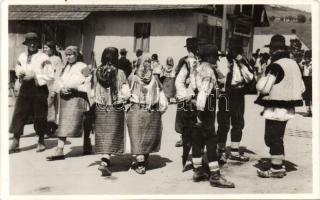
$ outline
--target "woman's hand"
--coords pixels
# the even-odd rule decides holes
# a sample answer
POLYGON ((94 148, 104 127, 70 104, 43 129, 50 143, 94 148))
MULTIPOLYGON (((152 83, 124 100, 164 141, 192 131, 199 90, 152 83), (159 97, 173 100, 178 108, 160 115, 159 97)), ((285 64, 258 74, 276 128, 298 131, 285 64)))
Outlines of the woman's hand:
POLYGON ((66 94, 66 95, 71 93, 70 89, 65 87, 64 86, 61 90, 61 93, 66 94))

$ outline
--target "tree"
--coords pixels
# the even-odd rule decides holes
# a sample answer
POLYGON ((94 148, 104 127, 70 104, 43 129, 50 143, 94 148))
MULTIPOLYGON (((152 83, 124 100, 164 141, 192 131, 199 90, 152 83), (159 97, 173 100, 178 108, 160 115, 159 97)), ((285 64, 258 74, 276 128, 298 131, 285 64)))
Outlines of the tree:
POLYGON ((310 23, 312 20, 310 16, 309 21, 310 23))
POLYGON ((298 14, 297 17, 298 22, 301 23, 305 23, 307 19, 306 20, 306 16, 302 14, 298 14))

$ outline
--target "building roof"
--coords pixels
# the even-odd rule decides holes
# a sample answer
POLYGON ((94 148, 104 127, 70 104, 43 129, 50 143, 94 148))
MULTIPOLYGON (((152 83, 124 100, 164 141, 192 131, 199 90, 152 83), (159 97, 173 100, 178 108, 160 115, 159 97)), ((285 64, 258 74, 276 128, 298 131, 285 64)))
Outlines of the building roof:
POLYGON ((45 11, 37 12, 32 11, 24 12, 17 12, 13 11, 15 12, 9 12, 9 19, 12 20, 58 20, 82 20, 86 18, 91 12, 50 12, 45 11))
POLYGON ((196 9, 207 9, 212 10, 214 9, 213 5, 199 5, 193 4, 189 5, 187 4, 183 5, 179 4, 175 5, 162 5, 152 4, 148 5, 145 4, 141 5, 13 5, 9 6, 9 12, 15 11, 18 12, 26 12, 35 11, 39 12, 44 11, 50 11, 55 12, 59 11, 75 12, 73 11, 83 12, 87 12, 108 11, 135 11, 158 10, 173 10, 196 9))
MULTIPOLYGON (((106 11, 110 12, 127 11, 144 11, 167 10, 189 10, 204 11, 207 13, 214 13, 215 9, 215 5, 203 4, 173 4, 169 5, 157 4, 143 4, 139 5, 135 4, 136 5, 9 5, 9 20, 82 20, 86 18, 90 13, 87 12, 102 12, 106 11), (41 16, 45 14, 46 16, 41 16)), ((256 8, 254 14, 253 18, 255 26, 264 26, 269 25, 266 15, 262 16, 263 11, 265 13, 264 5, 255 5, 256 8), (264 18, 261 20, 259 19, 264 18)))

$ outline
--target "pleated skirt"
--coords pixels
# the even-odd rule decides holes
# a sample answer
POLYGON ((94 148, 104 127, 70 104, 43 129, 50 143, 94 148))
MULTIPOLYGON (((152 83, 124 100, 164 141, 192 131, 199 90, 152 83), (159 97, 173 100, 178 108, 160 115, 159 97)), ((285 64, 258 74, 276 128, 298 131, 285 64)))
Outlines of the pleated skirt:
POLYGON ((131 151, 132 154, 147 154, 160 151, 162 132, 162 126, 161 115, 159 111, 154 111, 150 112, 144 109, 133 109, 128 111, 127 116, 127 121, 129 136, 130 137, 131 151))
POLYGON ((100 154, 120 154, 124 153, 125 133, 125 110, 107 110, 97 105, 95 111, 95 153, 100 154))

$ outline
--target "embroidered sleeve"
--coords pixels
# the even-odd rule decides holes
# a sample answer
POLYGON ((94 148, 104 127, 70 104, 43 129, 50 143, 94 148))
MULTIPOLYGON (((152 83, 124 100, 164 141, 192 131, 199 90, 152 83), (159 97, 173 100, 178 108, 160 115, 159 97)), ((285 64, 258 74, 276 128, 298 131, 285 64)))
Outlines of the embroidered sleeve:
POLYGON ((176 78, 175 84, 177 93, 176 95, 179 100, 183 100, 194 95, 194 92, 191 87, 186 87, 186 84, 188 84, 187 76, 188 74, 188 70, 186 66, 184 65, 181 69, 176 78))
POLYGON ((68 80, 64 80, 63 82, 63 86, 67 88, 74 89, 78 89, 78 87, 86 81, 86 77, 83 75, 81 71, 84 67, 76 66, 73 67, 77 67, 81 68, 73 71, 72 70, 72 74, 68 77, 68 80))
POLYGON ((48 82, 54 79, 54 72, 53 67, 50 61, 48 60, 44 60, 41 64, 41 68, 42 68, 39 72, 35 74, 36 80, 39 86, 46 85, 47 83, 48 82))
POLYGON ((16 76, 18 77, 24 74, 25 74, 25 70, 22 65, 21 59, 22 55, 21 54, 18 58, 17 63, 15 68, 16 76))

